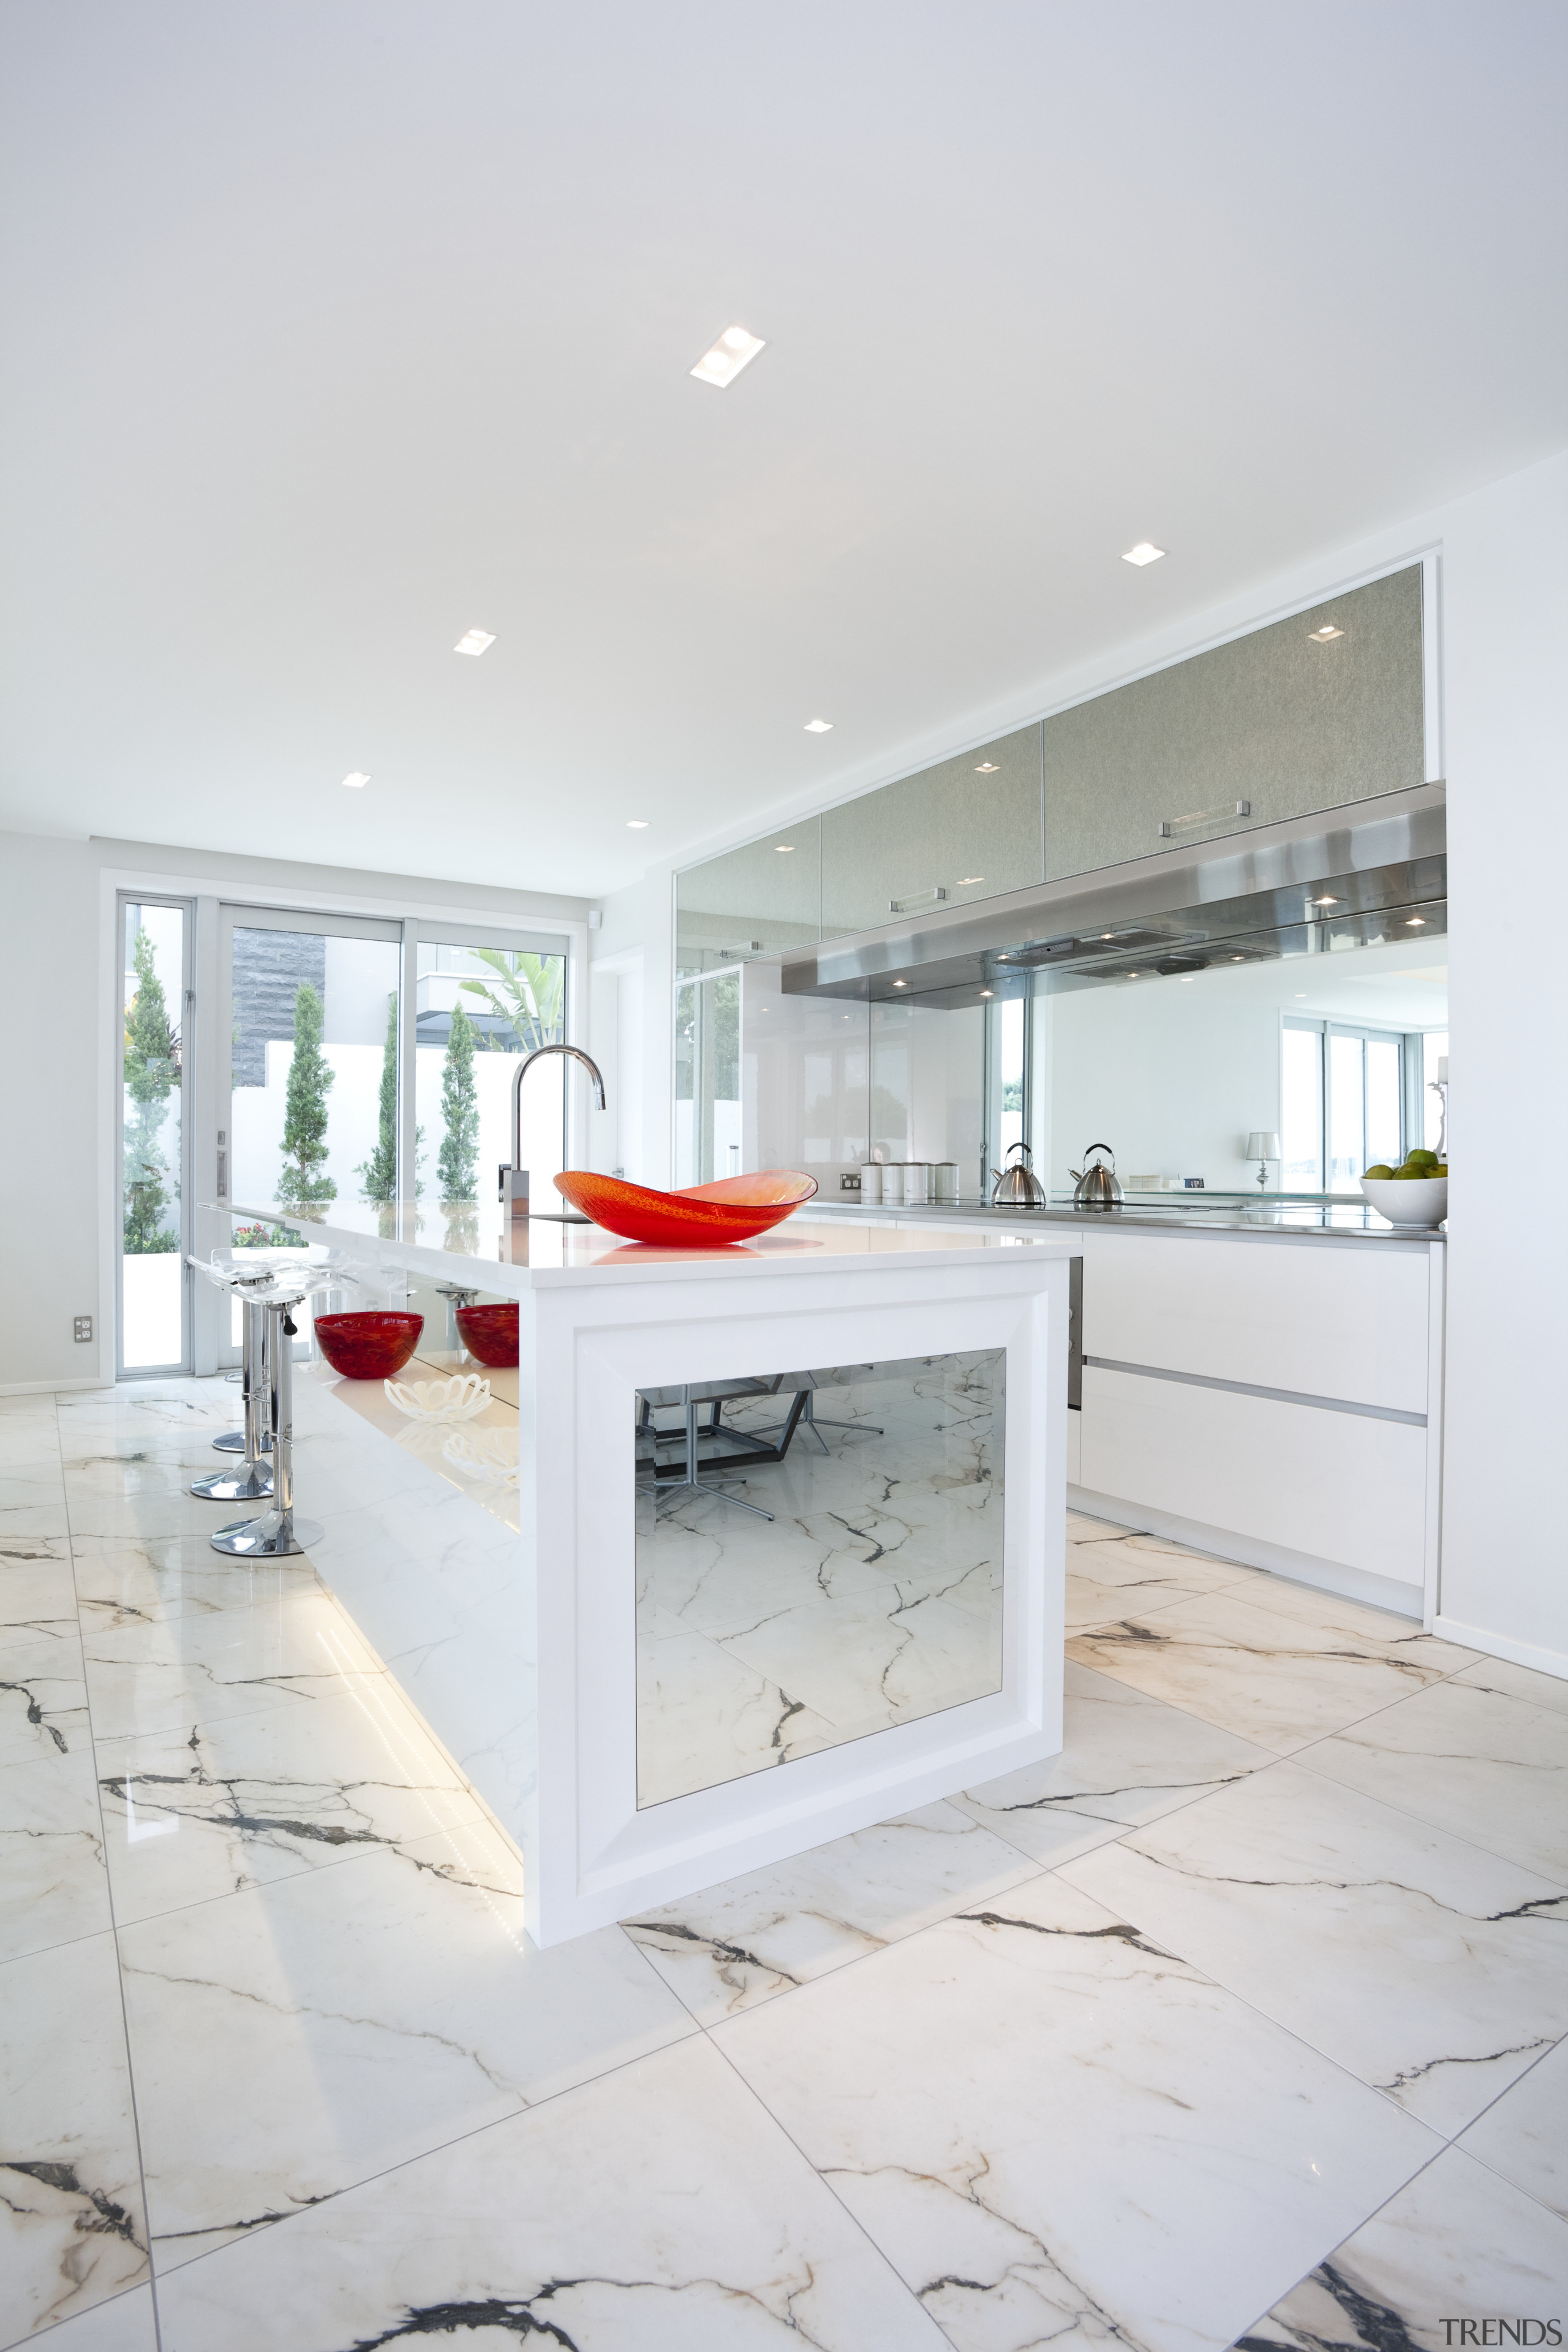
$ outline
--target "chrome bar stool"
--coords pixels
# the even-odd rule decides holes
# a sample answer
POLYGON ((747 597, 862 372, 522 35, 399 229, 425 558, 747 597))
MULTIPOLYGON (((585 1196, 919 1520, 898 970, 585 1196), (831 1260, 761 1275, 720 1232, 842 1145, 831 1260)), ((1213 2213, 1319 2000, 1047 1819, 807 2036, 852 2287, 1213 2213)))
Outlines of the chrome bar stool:
MULTIPOLYGON (((228 1502, 263 1499, 273 1493, 272 1472, 264 1456, 271 1448, 272 1439, 267 1407, 269 1386, 268 1365, 268 1318, 262 1303, 251 1293, 272 1279, 270 1272, 258 1271, 247 1283, 223 1284, 237 1290, 242 1307, 242 1396, 245 1420, 242 1435, 245 1460, 236 1471, 215 1474, 193 1482, 189 1491, 196 1498, 228 1502)), ((193 1259, 210 1279, 215 1269, 193 1259)))
POLYGON ((319 1524, 294 1517, 292 1471, 292 1339, 298 1333, 290 1310, 317 1291, 342 1281, 342 1276, 324 1269, 320 1279, 277 1280, 269 1293, 256 1301, 267 1319, 266 1349, 268 1377, 266 1407, 272 1453, 270 1507, 254 1518, 237 1521, 218 1529, 209 1538, 213 1549, 228 1556, 248 1559, 295 1556, 321 1538, 324 1531, 319 1524))

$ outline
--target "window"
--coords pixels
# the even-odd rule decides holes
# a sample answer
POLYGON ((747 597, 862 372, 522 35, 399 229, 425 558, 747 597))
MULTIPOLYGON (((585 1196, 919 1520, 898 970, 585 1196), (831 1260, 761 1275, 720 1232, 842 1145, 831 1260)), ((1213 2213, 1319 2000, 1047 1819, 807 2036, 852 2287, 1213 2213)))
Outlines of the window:
POLYGON ((1396 1166, 1404 1156, 1405 1125, 1405 1039, 1403 1034, 1286 1017, 1282 1036, 1281 1100, 1283 1189, 1359 1195, 1360 1179, 1367 1167, 1382 1161, 1396 1166))
POLYGON ((740 1072, 741 972, 733 968, 678 983, 675 992, 674 1132, 675 1181, 677 1188, 708 1182, 741 1172, 742 1135, 740 1072))
POLYGON ((121 1070, 119 1362, 121 1372, 187 1370, 190 1360, 186 1254, 190 1248, 185 1030, 189 957, 190 910, 186 904, 121 901, 121 1070))

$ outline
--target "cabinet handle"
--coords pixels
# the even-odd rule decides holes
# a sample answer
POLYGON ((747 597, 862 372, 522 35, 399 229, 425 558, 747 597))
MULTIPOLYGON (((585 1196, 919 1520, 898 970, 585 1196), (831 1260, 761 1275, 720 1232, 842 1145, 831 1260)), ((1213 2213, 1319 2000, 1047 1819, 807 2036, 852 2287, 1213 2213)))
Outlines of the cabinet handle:
POLYGON ((906 899, 889 898, 889 913, 896 915, 917 910, 924 904, 944 902, 948 895, 946 887, 938 885, 926 891, 915 894, 906 899))
POLYGON ((1248 816, 1252 814, 1250 800, 1240 800, 1220 808, 1193 813, 1173 819, 1161 821, 1158 825, 1158 837, 1169 838, 1181 830, 1219 821, 1233 815, 1239 817, 1248 816))

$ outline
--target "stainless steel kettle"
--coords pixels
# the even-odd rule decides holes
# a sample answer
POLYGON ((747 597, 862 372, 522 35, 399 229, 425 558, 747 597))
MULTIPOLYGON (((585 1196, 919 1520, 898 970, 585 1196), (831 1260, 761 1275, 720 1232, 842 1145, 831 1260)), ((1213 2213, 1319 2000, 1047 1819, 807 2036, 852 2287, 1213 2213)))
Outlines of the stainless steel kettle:
POLYGON ((1122 1189, 1114 1172, 1114 1155, 1108 1144, 1095 1143, 1087 1148, 1085 1171, 1069 1171, 1075 1183, 1073 1204, 1074 1209, 1108 1210, 1122 1202, 1122 1189), (1090 1160, 1089 1155, 1095 1152, 1110 1153, 1110 1165, 1090 1160))
MULTIPOLYGON (((1047 1206, 1047 1193, 1031 1169, 1020 1161, 997 1170, 993 1185, 992 1205, 1038 1209, 1047 1206)), ((1026 1159, 1032 1159, 1030 1147, 1020 1140, 1009 1148, 1009 1160, 1013 1152, 1022 1153, 1026 1159)))

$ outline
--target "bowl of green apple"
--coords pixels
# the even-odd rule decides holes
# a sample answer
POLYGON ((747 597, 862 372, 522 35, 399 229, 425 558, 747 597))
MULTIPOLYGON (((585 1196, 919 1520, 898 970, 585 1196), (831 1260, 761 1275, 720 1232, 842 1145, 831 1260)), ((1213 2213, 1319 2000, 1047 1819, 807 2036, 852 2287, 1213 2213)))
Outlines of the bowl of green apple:
POLYGON ((1360 1181, 1363 1195, 1376 1211, 1396 1225, 1425 1229, 1435 1229, 1447 1214, 1447 1164, 1436 1151, 1418 1148, 1408 1153, 1403 1165, 1396 1168, 1382 1162, 1370 1166, 1360 1181))

